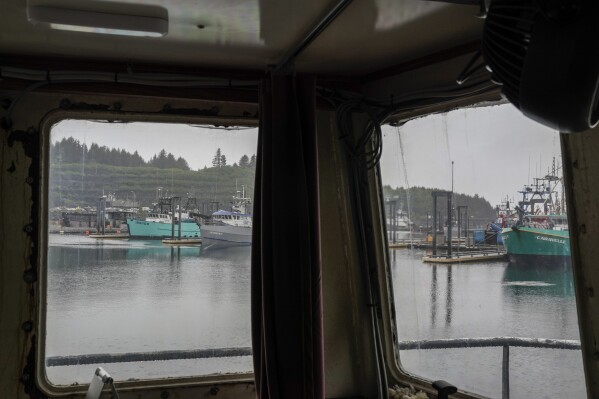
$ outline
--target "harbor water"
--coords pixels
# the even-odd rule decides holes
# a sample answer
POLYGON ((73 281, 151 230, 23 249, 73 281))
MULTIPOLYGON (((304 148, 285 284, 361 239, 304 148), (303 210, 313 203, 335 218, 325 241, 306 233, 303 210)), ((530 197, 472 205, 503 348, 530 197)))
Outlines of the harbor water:
MULTIPOLYGON (((160 240, 137 241, 121 240, 100 240, 79 236, 50 235, 48 254, 48 273, 46 358, 71 355, 123 353, 251 347, 250 320, 250 246, 205 250, 199 246, 173 247, 163 245, 160 240)), ((89 383, 96 368, 101 365, 118 381, 126 380, 192 376, 222 373, 243 373, 253 371, 251 356, 240 357, 174 360, 47 367, 46 371, 50 381, 55 384, 89 383)))
MULTIPOLYGON (((399 341, 413 341, 447 339, 509 337, 579 340, 577 315, 571 267, 567 265, 544 267, 513 265, 503 261, 454 264, 436 264, 424 263, 420 260, 426 253, 422 250, 392 249, 390 254, 396 312, 399 320, 397 333, 399 341)), ((580 350, 569 350, 509 347, 510 398, 587 398, 580 350)), ((461 389, 501 399, 502 379, 502 346, 486 348, 407 350, 400 352, 402 366, 407 372, 433 380, 441 379, 449 381, 461 389)))
MULTIPOLYGON (((98 240, 86 237, 50 235, 48 263, 46 358, 90 354, 123 353, 251 347, 250 320, 250 247, 213 248, 163 246, 160 241, 98 240)), ((511 337, 579 339, 572 276, 563 270, 540 270, 515 268, 505 262, 471 263, 456 265, 434 265, 422 263, 423 250, 393 249, 390 254, 395 305, 398 315, 398 336, 400 341, 456 338, 511 337)), ((512 398, 586 398, 580 350, 510 348, 510 388, 512 398)), ((496 398, 501 397, 502 348, 416 350, 401 351, 401 362, 406 371, 430 379, 445 379, 463 389, 496 398)), ((245 373, 253 371, 250 355, 225 358, 191 359, 47 367, 46 372, 51 383, 62 385, 88 383, 96 367, 102 365, 117 381, 229 373, 245 373)))

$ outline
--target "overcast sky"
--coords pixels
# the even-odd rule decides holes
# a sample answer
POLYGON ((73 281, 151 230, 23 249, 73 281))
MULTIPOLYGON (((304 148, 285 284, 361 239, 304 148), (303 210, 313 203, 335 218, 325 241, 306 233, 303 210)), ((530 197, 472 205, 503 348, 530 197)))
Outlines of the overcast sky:
POLYGON ((451 162, 454 161, 454 191, 472 195, 477 194, 487 199, 493 206, 497 205, 507 196, 518 200, 517 191, 534 178, 546 175, 554 156, 557 164, 561 165, 559 134, 525 117, 511 104, 473 109, 460 109, 444 115, 433 115, 411 121, 399 128, 388 126, 384 127, 383 154, 381 165, 383 182, 394 187, 401 186, 406 187, 406 175, 409 186, 421 186, 451 190, 451 162))
MULTIPOLYGON (((510 104, 474 109, 462 109, 442 115, 433 115, 411 121, 399 128, 387 126, 383 127, 384 141, 381 165, 383 182, 394 187, 406 186, 406 175, 409 186, 422 186, 443 189, 451 189, 451 162, 454 161, 454 191, 472 195, 477 194, 484 197, 494 206, 507 196, 515 200, 517 192, 534 177, 545 176, 554 156, 561 164, 559 136, 556 132, 526 118, 510 104)), ((163 149, 187 160, 191 168, 196 170, 212 164, 213 157, 219 147, 230 165, 237 161, 245 154, 249 156, 256 153, 257 143, 257 129, 229 131, 177 124, 141 123, 106 123, 89 121, 65 120, 56 125, 52 130, 52 141, 72 136, 89 146, 92 142, 110 147, 122 148, 130 152, 137 150, 146 161, 163 149)))

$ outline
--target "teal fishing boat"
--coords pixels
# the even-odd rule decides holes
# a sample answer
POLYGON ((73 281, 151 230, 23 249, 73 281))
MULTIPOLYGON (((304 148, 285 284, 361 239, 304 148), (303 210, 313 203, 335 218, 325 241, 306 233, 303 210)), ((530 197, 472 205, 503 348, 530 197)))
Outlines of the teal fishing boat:
MULTIPOLYGON (((151 213, 143 218, 135 218, 127 219, 127 222, 130 238, 139 239, 162 239, 171 237, 173 233, 173 222, 170 214, 158 213, 151 213)), ((182 218, 180 222, 181 224, 181 238, 200 238, 200 227, 192 218, 182 218)), ((175 219, 174 234, 178 238, 179 225, 179 221, 175 219)))
POLYGON ((556 187, 561 186, 561 178, 557 176, 555 163, 554 159, 552 171, 542 178, 535 178, 533 184, 525 186, 521 193, 522 199, 514 209, 514 214, 518 215, 514 222, 502 229, 501 234, 508 258, 513 263, 519 263, 531 265, 548 264, 560 265, 570 262, 570 239, 568 229, 567 217, 565 213, 563 193, 560 200, 556 187))
POLYGON ((160 239, 169 238, 173 236, 179 237, 179 227, 181 231, 180 238, 200 238, 200 228, 197 222, 189 216, 189 211, 182 211, 189 206, 191 199, 194 203, 196 198, 188 198, 188 202, 185 207, 181 207, 181 197, 174 197, 162 196, 162 188, 158 188, 159 198, 152 211, 143 217, 128 218, 127 222, 130 238, 137 239, 160 239), (176 200, 179 200, 179 217, 177 217, 176 200), (173 212, 175 219, 173 222, 173 212))
POLYGON ((569 232, 566 230, 560 230, 548 229, 525 226, 514 226, 502 229, 502 236, 504 245, 510 261, 514 263, 545 263, 553 261, 557 263, 568 261, 570 256, 570 243, 569 232))

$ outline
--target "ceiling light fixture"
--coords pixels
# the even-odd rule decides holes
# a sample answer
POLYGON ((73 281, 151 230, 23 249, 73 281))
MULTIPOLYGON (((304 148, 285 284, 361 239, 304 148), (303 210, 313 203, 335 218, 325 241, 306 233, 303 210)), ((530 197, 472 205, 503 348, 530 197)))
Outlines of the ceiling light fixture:
MULTIPOLYGON (((151 16, 132 15, 106 12, 101 12, 85 10, 78 10, 45 6, 33 6, 28 8, 28 21, 35 25, 45 26, 54 29, 82 32, 105 34, 147 37, 161 37, 167 35, 168 31, 168 13, 166 18, 151 16)), ((161 11, 166 12, 166 10, 161 8, 161 11)))

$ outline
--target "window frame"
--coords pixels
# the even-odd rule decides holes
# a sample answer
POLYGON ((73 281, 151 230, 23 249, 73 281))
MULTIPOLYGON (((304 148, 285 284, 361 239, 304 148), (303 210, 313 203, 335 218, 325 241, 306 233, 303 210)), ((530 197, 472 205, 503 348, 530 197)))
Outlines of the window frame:
MULTIPOLYGON (((377 265, 378 285, 381 301, 381 337, 387 368, 388 385, 393 386, 395 381, 408 386, 412 385, 416 390, 421 390, 429 394, 436 395, 437 391, 432 388, 432 380, 425 377, 411 373, 402 366, 400 354, 399 340, 396 334, 399 321, 396 315, 391 266, 383 187, 382 174, 379 164, 369 172, 370 185, 369 190, 370 199, 372 206, 372 218, 376 232, 374 240, 377 249, 375 263, 377 265)), ((397 116, 393 118, 393 124, 402 125, 416 119, 423 118, 441 113, 443 114, 462 109, 491 107, 508 104, 506 100, 501 100, 465 103, 458 106, 445 107, 428 112, 418 112, 402 119, 397 116)), ((486 399, 484 395, 462 389, 458 385, 458 392, 450 396, 458 399, 486 399)), ((572 259, 572 269, 574 273, 574 259, 572 259)), ((577 312, 580 305, 576 299, 577 312)), ((381 124, 392 124, 387 121, 381 124)), ((498 370, 502 367, 498 364, 498 370)))
MULTIPOLYGON (((37 329, 35 340, 35 383, 46 395, 62 395, 85 394, 90 384, 57 385, 50 382, 46 374, 45 351, 48 275, 47 271, 48 253, 48 213, 50 156, 49 156, 51 129, 58 123, 65 120, 109 120, 118 123, 132 123, 139 122, 148 123, 199 124, 221 126, 235 126, 258 127, 258 119, 249 117, 229 116, 208 116, 169 114, 156 113, 150 108, 154 101, 137 107, 137 111, 110 111, 53 109, 46 113, 39 122, 40 148, 39 174, 40 178, 38 213, 38 241, 39 247, 37 263, 38 289, 36 293, 36 305, 35 318, 37 329)), ((236 386, 240 384, 247 389, 247 384, 254 384, 254 372, 234 374, 214 374, 199 376, 177 377, 168 377, 130 381, 117 381, 119 392, 134 391, 138 392, 159 388, 201 388, 201 392, 205 394, 206 387, 224 384, 236 386)), ((213 103, 202 99, 202 103, 213 103)), ((156 99, 161 104, 165 102, 156 99)), ((90 382, 93 375, 89 375, 90 382)))

